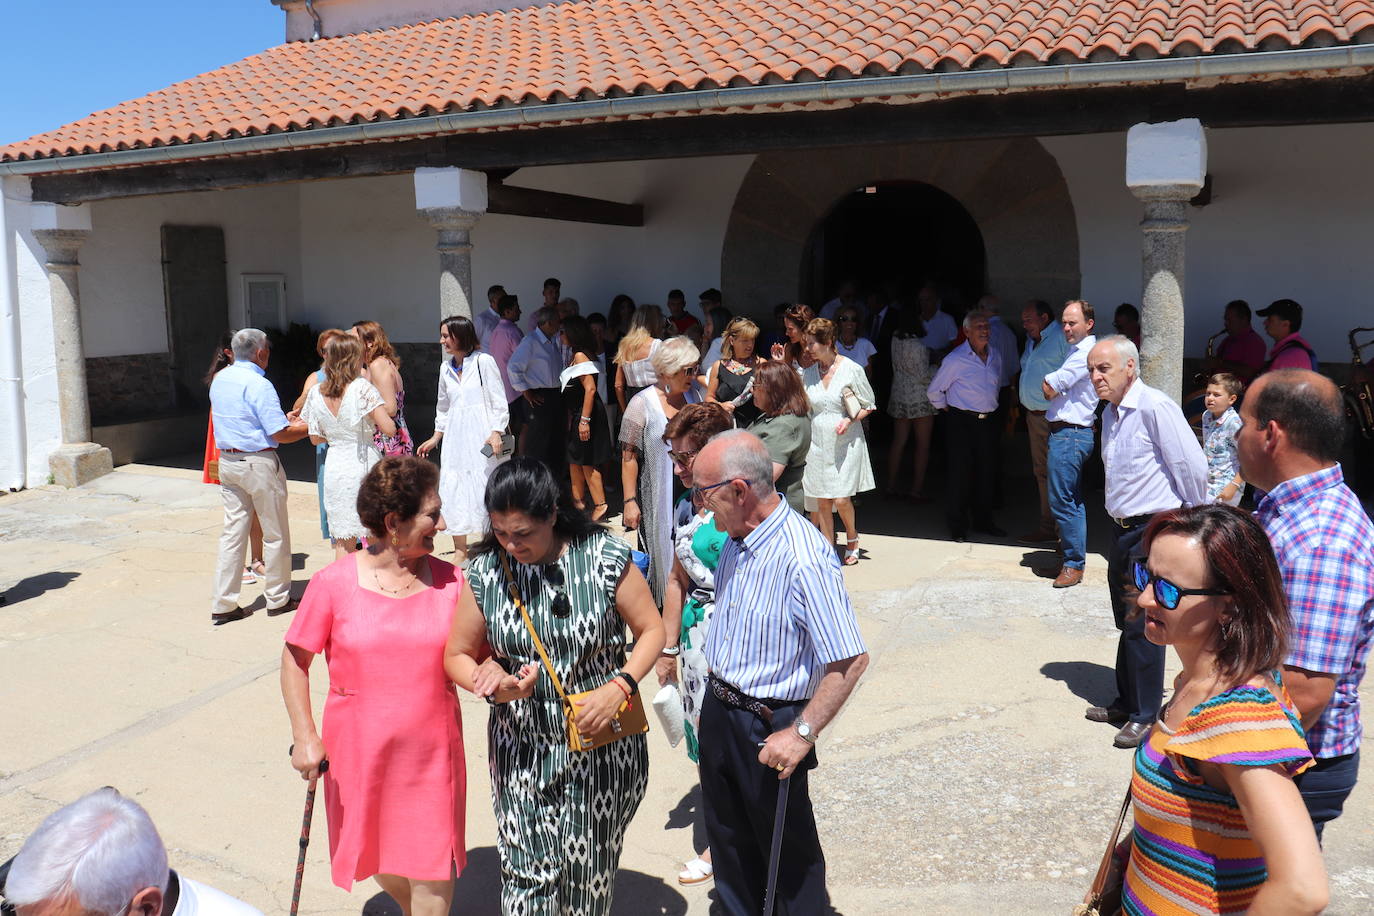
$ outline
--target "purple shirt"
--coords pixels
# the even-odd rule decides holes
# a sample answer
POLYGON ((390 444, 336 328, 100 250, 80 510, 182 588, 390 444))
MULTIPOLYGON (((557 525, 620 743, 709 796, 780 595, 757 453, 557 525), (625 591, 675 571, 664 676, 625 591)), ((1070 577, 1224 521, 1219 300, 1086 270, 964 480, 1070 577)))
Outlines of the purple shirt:
POLYGON ((1290 368, 1315 370, 1313 351, 1311 345, 1296 332, 1276 341, 1270 353, 1270 370, 1290 368))
POLYGON ((1152 514, 1169 509, 1206 503, 1207 464, 1198 440, 1176 402, 1136 378, 1118 405, 1108 404, 1103 414, 1102 451, 1106 480, 1105 502, 1108 514, 1116 518, 1128 518, 1152 514))
POLYGON ((505 389, 508 403, 513 402, 518 395, 510 383, 507 366, 511 357, 524 335, 514 323, 502 318, 491 332, 485 348, 497 363, 505 389))
POLYGON ((1216 351, 1216 358, 1226 361, 1240 363, 1250 368, 1253 375, 1262 370, 1266 359, 1266 349, 1263 339, 1254 329, 1248 327, 1239 334, 1229 334, 1221 342, 1216 351))
POLYGON ((1349 755, 1359 749, 1362 731, 1358 690, 1365 672, 1374 624, 1374 527, 1351 490, 1345 485, 1339 464, 1281 483, 1262 500, 1255 515, 1270 538, 1288 597, 1291 626, 1287 665, 1337 677, 1333 695, 1318 721, 1307 733, 1309 747, 1317 758, 1349 755))

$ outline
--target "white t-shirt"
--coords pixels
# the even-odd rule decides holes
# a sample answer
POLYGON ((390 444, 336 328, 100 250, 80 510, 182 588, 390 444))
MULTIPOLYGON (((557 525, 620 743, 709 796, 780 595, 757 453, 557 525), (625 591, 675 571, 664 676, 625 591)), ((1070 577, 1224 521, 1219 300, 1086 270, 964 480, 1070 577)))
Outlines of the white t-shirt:
POLYGON ((180 893, 177 905, 171 916, 265 916, 261 911, 210 886, 188 879, 178 873, 180 893))
POLYGON ((877 352, 877 348, 866 337, 858 337, 852 347, 846 346, 842 340, 836 338, 835 343, 838 353, 852 360, 861 367, 866 367, 873 355, 877 352))

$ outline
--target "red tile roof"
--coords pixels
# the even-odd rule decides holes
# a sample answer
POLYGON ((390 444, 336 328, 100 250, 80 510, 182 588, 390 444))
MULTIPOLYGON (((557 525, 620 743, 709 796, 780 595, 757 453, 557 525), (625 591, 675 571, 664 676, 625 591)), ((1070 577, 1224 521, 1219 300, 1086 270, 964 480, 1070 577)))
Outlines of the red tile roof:
POLYGON ((285 44, 1 149, 0 161, 77 155, 496 107, 792 81, 1281 49, 1374 41, 1374 0, 799 0, 581 0, 506 12, 491 12, 316 41, 285 44))

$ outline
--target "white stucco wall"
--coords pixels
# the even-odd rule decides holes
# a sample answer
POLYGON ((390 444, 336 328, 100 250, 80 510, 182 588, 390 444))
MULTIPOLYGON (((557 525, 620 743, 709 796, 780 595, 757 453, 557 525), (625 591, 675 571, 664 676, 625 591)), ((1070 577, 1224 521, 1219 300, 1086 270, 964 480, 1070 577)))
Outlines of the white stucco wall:
MULTIPOLYGON (((556 0, 315 0, 314 7, 322 22, 322 35, 327 37, 464 15, 475 12, 523 8, 545 5, 556 0)), ((286 11, 285 34, 287 41, 308 40, 313 33, 313 23, 303 0, 272 0, 286 11)))
MULTIPOLYGON (((1230 299, 1243 298, 1256 310, 1279 298, 1293 298, 1305 307, 1302 334, 1313 344, 1321 361, 1338 363, 1350 360, 1345 335, 1352 326, 1374 324, 1374 172, 1369 167, 1369 151, 1374 148, 1374 124, 1208 130, 1208 171, 1214 180, 1211 204, 1189 210, 1185 296, 1187 314, 1185 354, 1201 357, 1207 337, 1221 329, 1222 308, 1230 299)), ((1122 302, 1141 303, 1141 204, 1125 186, 1126 134, 1041 138, 1058 160, 1073 198, 1079 232, 1083 295, 1109 323, 1112 310, 1122 302)), ((1253 327, 1263 335, 1262 319, 1254 318, 1253 327)))
MULTIPOLYGON (((583 314, 607 310, 614 295, 623 291, 639 302, 662 303, 669 288, 682 287, 691 302, 701 290, 719 285, 721 247, 733 199, 753 157, 740 156, 705 159, 669 160, 523 169, 509 179, 511 184, 645 205, 646 226, 633 228, 486 214, 472 233, 474 296, 481 307, 488 286, 499 283, 518 296, 527 313, 540 303, 543 278, 556 275, 563 283, 563 294, 578 299, 583 314)), ((372 317, 381 322, 395 341, 428 341, 438 333, 438 260, 435 232, 415 210, 411 176, 382 177, 301 185, 301 264, 306 280, 304 305, 295 316, 318 327, 372 317)))
POLYGON ((79 254, 82 327, 87 357, 167 352, 167 325, 161 257, 161 229, 162 225, 217 226, 224 230, 230 326, 240 327, 243 313, 241 274, 248 273, 285 274, 288 315, 298 308, 303 296, 299 249, 299 185, 283 184, 253 189, 168 195, 96 202, 92 206, 92 234, 79 254))

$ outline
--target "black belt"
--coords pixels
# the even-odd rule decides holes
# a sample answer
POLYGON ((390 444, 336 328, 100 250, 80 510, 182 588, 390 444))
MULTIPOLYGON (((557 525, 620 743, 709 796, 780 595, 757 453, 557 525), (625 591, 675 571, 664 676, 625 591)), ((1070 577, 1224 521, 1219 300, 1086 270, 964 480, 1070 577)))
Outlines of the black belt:
POLYGON ((721 680, 714 675, 709 675, 708 683, 712 693, 722 702, 731 707, 754 714, 766 724, 771 724, 775 706, 790 705, 787 701, 766 701, 749 696, 731 685, 721 680))
POLYGON ((951 405, 951 409, 976 419, 981 420, 991 417, 994 411, 982 412, 973 411, 951 405))
POLYGON ((259 450, 243 450, 228 448, 222 448, 218 450, 222 453, 235 454, 262 454, 275 451, 275 447, 268 447, 270 448, 259 450))
POLYGON ((1111 517, 1112 522, 1124 529, 1129 530, 1148 524, 1154 516, 1154 513, 1123 518, 1111 517))
POLYGON ((1064 421, 1057 420, 1048 422, 1048 427, 1051 432, 1058 431, 1065 429, 1091 429, 1092 425, 1083 425, 1075 424, 1064 421))

